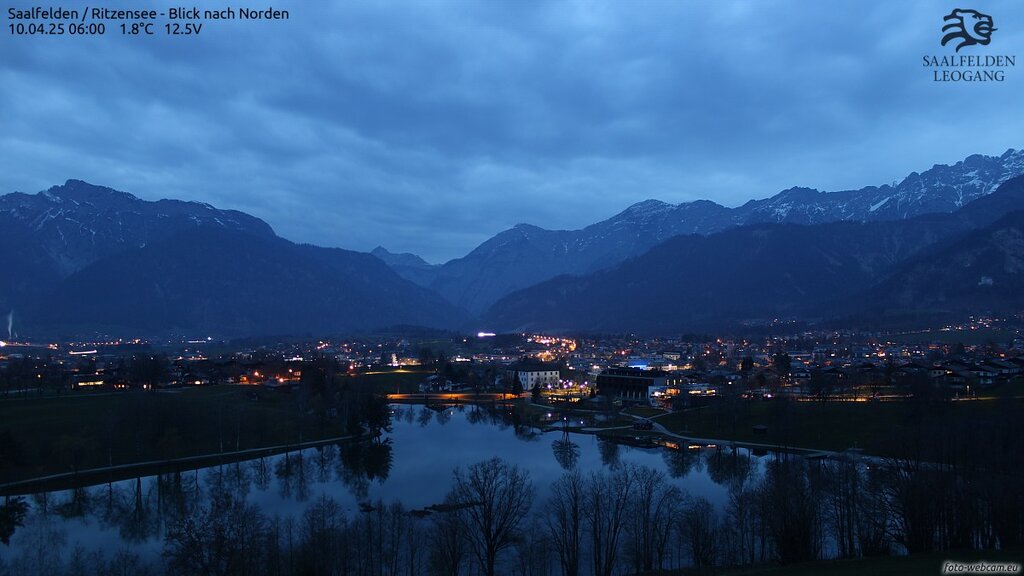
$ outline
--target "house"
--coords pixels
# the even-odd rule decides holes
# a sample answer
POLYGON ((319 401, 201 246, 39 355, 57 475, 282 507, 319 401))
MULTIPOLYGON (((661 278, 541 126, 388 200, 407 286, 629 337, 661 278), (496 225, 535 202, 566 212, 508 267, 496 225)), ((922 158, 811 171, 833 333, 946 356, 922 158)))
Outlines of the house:
POLYGON ((982 365, 958 361, 952 361, 945 364, 947 376, 952 372, 963 377, 964 384, 969 384, 973 383, 984 386, 993 385, 997 372, 992 369, 982 365))
POLYGON ((798 387, 803 390, 809 387, 811 380, 811 374, 810 370, 803 366, 799 366, 791 371, 790 378, 791 385, 798 387))
POLYGON ((100 388, 112 386, 114 380, 111 375, 95 372, 77 374, 71 375, 71 384, 73 388, 100 388))
POLYGON ((998 374, 996 371, 982 364, 974 366, 971 372, 977 380, 977 383, 982 386, 990 386, 995 383, 995 380, 998 374))
POLYGON ((1021 368, 1012 362, 994 358, 985 360, 979 363, 981 367, 995 372, 998 376, 1007 377, 1021 373, 1021 368))
POLYGON ((520 362, 509 366, 506 370, 505 377, 505 381, 512 382, 518 381, 523 390, 531 390, 537 386, 554 386, 559 384, 560 380, 560 371, 558 365, 547 364, 539 362, 520 362))

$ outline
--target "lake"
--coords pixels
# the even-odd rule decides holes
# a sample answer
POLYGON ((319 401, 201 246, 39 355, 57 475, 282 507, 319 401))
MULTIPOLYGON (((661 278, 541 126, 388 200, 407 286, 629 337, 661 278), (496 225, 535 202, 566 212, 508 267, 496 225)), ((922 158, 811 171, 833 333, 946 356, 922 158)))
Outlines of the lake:
POLYGON ((66 562, 73 549, 113 551, 129 549, 143 559, 158 561, 171 508, 201 504, 212 490, 225 487, 257 507, 267 517, 300 518, 310 503, 328 496, 351 513, 359 512, 361 503, 399 500, 409 509, 420 509, 443 501, 452 484, 453 469, 497 456, 527 470, 537 491, 535 509, 542 506, 549 486, 571 467, 584 472, 613 469, 630 463, 661 470, 690 495, 702 496, 720 508, 728 501, 729 485, 759 475, 764 463, 744 449, 683 446, 676 449, 661 447, 638 447, 605 441, 589 434, 572 434, 514 425, 510 414, 501 407, 392 405, 392 426, 380 442, 348 443, 171 474, 133 479, 76 489, 38 494, 25 498, 29 508, 23 525, 14 532, 9 545, 0 545, 0 558, 27 563, 32 555, 49 555, 53 558, 31 558, 33 567, 44 569, 48 563, 66 562))

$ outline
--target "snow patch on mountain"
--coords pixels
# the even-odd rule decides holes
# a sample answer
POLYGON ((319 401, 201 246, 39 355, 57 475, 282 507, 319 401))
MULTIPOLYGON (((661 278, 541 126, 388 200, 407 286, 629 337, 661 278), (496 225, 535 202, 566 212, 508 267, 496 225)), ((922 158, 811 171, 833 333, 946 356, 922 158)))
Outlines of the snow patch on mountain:
POLYGON ((790 188, 768 198, 750 201, 736 208, 728 208, 707 200, 676 204, 650 199, 633 204, 612 217, 579 230, 548 230, 523 224, 495 235, 464 257, 450 261, 439 268, 437 275, 423 281, 454 303, 479 313, 499 298, 511 292, 563 274, 586 274, 612 266, 641 254, 671 237, 690 234, 708 235, 738 226, 762 223, 818 224, 839 221, 868 221, 901 220, 928 213, 951 212, 992 192, 1008 179, 1024 173, 1024 151, 1009 150, 999 157, 975 155, 953 165, 936 165, 921 173, 913 172, 897 184, 867 187, 857 190, 825 192, 810 188, 790 188))
POLYGON ((872 205, 869 209, 870 212, 874 212, 891 200, 891 196, 887 196, 877 203, 872 205))
POLYGON ((273 235, 272 229, 264 221, 240 212, 219 210, 207 204, 174 200, 144 201, 130 194, 76 180, 68 180, 63 186, 56 186, 34 195, 15 193, 0 196, 0 226, 21 227, 31 234, 33 243, 42 246, 56 264, 61 275, 67 275, 99 259, 125 249, 170 236, 186 229, 198 227, 217 227, 260 235, 273 235))

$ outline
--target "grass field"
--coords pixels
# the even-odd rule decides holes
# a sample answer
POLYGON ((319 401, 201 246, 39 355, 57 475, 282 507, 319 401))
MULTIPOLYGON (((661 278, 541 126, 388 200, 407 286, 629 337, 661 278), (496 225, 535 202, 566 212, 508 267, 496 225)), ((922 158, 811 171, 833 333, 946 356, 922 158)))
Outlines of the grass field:
POLYGON ((980 392, 978 396, 984 398, 1001 398, 1024 397, 1024 377, 1018 376, 1006 383, 1000 385, 990 390, 980 392))
POLYGON ((7 442, 0 455, 0 483, 93 468, 281 445, 345 435, 347 431, 339 418, 328 418, 312 404, 300 407, 299 393, 269 391, 247 386, 206 386, 153 392, 133 391, 81 394, 73 393, 52 397, 0 400, 0 434, 7 442), (260 399, 253 399, 252 394, 257 392, 260 399))
MULTIPOLYGON (((222 385, 147 391, 72 392, 54 396, 0 399, 0 480, 0 484, 59 473, 165 459, 188 457, 290 444, 346 435, 350 433, 341 417, 328 415, 322 400, 316 398, 303 400, 298 392, 269 391, 259 387, 222 385)), ((394 370, 339 377, 339 382, 364 394, 413 393, 418 391, 418 385, 433 372, 421 370, 394 370)))
POLYGON ((419 392, 419 384, 435 372, 428 370, 397 369, 387 371, 371 372, 354 376, 353 383, 379 394, 407 394, 419 392))
POLYGON ((666 411, 659 408, 648 406, 632 406, 622 411, 625 413, 641 417, 648 418, 654 417, 666 414, 666 411))
MULTIPOLYGON (((807 402, 741 401, 732 406, 718 405, 664 415, 653 419, 675 433, 695 437, 835 451, 856 447, 874 455, 890 455, 907 428, 915 425, 922 410, 934 418, 936 411, 945 410, 949 416, 960 421, 985 420, 999 408, 999 402, 993 400, 943 403, 925 407, 909 402, 807 402), (756 434, 752 428, 756 425, 768 426, 767 435, 756 434)), ((1013 400, 1019 408, 1021 400, 1013 400)))

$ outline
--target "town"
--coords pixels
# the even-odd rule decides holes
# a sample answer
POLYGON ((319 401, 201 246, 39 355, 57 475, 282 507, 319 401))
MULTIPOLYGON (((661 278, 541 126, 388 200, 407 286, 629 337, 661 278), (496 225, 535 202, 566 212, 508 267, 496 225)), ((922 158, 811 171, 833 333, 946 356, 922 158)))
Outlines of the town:
MULTIPOLYGON (((1024 347, 1020 319, 980 317, 933 329, 898 332, 796 331, 781 321, 767 334, 738 337, 456 333, 418 330, 343 338, 279 338, 224 341, 211 337, 40 342, 13 334, 0 344, 0 398, 6 409, 0 428, 0 487, 7 503, 0 510, 17 535, 31 532, 26 497, 61 493, 60 514, 97 514, 104 493, 125 518, 143 518, 166 507, 161 499, 223 484, 265 490, 273 481, 283 502, 304 502, 310 490, 323 493, 309 509, 346 502, 354 509, 346 542, 357 542, 383 519, 373 494, 402 495, 409 503, 391 505, 388 518, 429 518, 409 533, 419 540, 477 502, 471 494, 453 504, 465 460, 480 451, 503 455, 467 469, 523 482, 518 497, 528 502, 535 490, 525 479, 534 473, 543 498, 548 482, 558 481, 545 502, 554 510, 572 503, 565 486, 585 487, 590 508, 610 507, 615 490, 635 510, 647 489, 662 495, 654 530, 683 549, 633 558, 641 568, 807 562, 822 558, 882 555, 866 562, 897 562, 903 550, 920 566, 930 566, 927 552, 966 546, 937 522, 913 533, 900 522, 922 522, 919 509, 889 507, 936 496, 938 464, 987 478, 996 489, 969 492, 971 506, 984 506, 1013 483, 1019 462, 1012 456, 1024 386, 1024 347), (828 532, 747 542, 746 510, 766 527, 810 502, 799 526, 826 523, 828 532), (856 500, 857 528, 839 526, 846 503, 839 496, 856 500), (729 492, 712 507, 699 478, 729 492), (378 483, 399 486, 414 480, 418 491, 376 492, 378 483), (544 470, 553 457, 558 477, 544 470), (711 525, 706 539, 693 529, 711 525), (891 536, 870 527, 893 526, 891 536), (457 486, 446 496, 453 469, 457 486)), ((527 547, 503 554, 549 567, 564 527, 555 522, 527 547)), ((163 536, 168 557, 186 572, 199 571, 172 529, 163 536)), ((357 561, 368 565, 389 558, 411 567, 423 560, 411 552, 382 552, 357 561)), ((971 520, 972 531, 985 531, 988 516, 964 516, 949 521, 971 520)), ((965 497, 956 484, 942 485, 940 497, 965 497)), ((269 539, 264 550, 285 550, 281 540, 269 539)), ((299 564, 329 562, 312 552, 299 564)), ((517 522, 527 522, 529 505, 516 511, 517 522)), ((300 569, 279 558, 283 574, 300 569)), ((627 562, 615 548, 609 562, 627 562)), ((339 558, 361 558, 354 548, 339 558)), ((1010 521, 1007 542, 1019 525, 1010 521)))
POLYGON ((730 394, 759 399, 782 397, 803 401, 896 401, 923 395, 962 400, 983 398, 1008 390, 1024 372, 1024 337, 1013 319, 971 318, 959 325, 924 331, 885 334, 850 331, 812 332, 739 339, 611 337, 567 337, 537 334, 479 334, 467 336, 439 333, 416 338, 382 334, 339 340, 269 339, 259 343, 215 341, 211 338, 176 341, 110 339, 106 341, 51 343, 0 341, 0 394, 6 396, 111 390, 152 389, 227 384, 259 386, 268 390, 286 390, 299 386, 303 366, 314 359, 335 361, 339 374, 406 375, 396 393, 490 392, 520 395, 527 391, 575 402, 605 396, 620 403, 648 405, 672 410, 711 403, 730 394))

